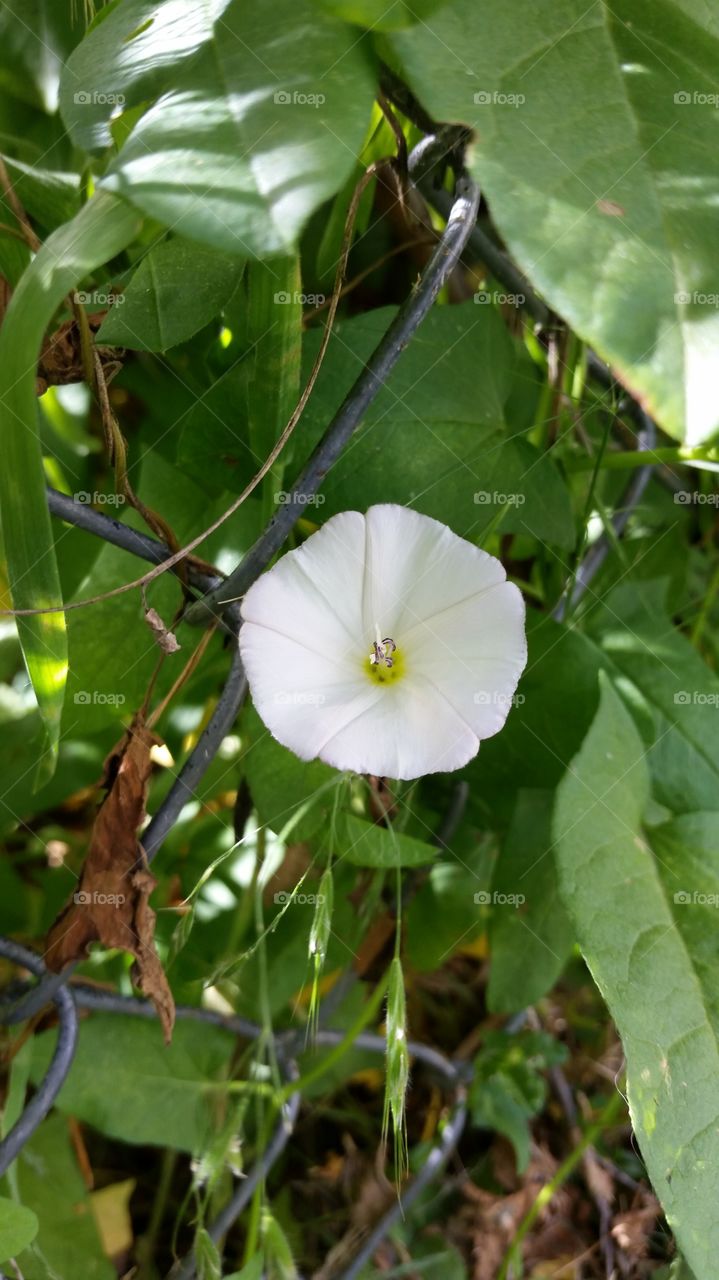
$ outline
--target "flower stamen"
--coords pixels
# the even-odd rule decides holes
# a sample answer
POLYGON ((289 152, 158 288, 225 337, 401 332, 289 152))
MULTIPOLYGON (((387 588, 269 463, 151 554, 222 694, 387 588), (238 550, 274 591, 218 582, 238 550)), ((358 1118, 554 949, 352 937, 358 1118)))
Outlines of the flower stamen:
POLYGON ((397 647, 394 641, 391 637, 387 637, 381 640, 379 638, 373 642, 373 649, 369 656, 370 664, 374 666, 384 666, 390 670, 394 665, 391 655, 395 652, 397 647))

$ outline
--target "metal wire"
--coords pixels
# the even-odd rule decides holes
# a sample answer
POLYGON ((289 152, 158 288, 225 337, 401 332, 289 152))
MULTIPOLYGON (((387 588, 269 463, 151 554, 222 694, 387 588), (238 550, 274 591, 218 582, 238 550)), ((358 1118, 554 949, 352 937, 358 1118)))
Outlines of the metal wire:
MULTIPOLYGON (((7 1170, 49 1111, 70 1069, 74 1057, 77 1040, 77 1015, 72 993, 66 987, 60 987, 52 997, 58 1012, 59 1028, 56 1048, 46 1073, 40 1085, 18 1120, 0 1144, 0 1176, 4 1175, 7 1170)), ((0 955, 40 977, 45 973, 45 967, 42 961, 36 954, 20 944, 5 938, 0 938, 0 955)))

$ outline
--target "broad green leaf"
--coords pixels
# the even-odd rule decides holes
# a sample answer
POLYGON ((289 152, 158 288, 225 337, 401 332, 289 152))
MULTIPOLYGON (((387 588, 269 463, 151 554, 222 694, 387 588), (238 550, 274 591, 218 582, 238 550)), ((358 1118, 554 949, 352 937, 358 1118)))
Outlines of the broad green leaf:
MULTIPOLYGON (((138 217, 121 202, 105 194, 93 198, 70 223, 65 224, 48 239, 24 274, 10 304, 0 335, 0 424, 4 454, 0 477, 0 503, 10 585, 15 609, 53 607, 62 603, 51 525, 46 498, 35 389, 35 367, 45 329, 65 294, 86 274, 115 255, 137 234, 138 217)), ((67 671, 67 646, 63 614, 50 613, 17 620, 24 655, 47 732, 47 744, 37 776, 43 777, 54 770, 67 671)))
POLYGON ((405 0, 374 0, 317 0, 319 7, 349 22, 357 24, 375 31, 393 31, 412 26, 416 23, 428 21, 445 0, 412 0, 412 4, 405 0))
POLYGON ((527 619, 528 661, 515 696, 516 702, 501 733, 482 744, 477 758, 468 767, 466 773, 472 784, 472 804, 483 814, 498 815, 503 823, 509 823, 519 788, 554 789, 580 745, 596 711, 598 696, 597 674, 604 660, 599 649, 583 635, 530 610, 527 619))
POLYGON ((272 9, 230 0, 209 44, 137 124, 102 183, 184 235, 230 252, 265 257, 291 252, 311 212, 342 187, 364 138, 375 88, 367 53, 353 28, 320 13, 309 0, 280 0, 272 9))
POLYGON ((649 724, 647 736, 648 756, 656 799, 676 812, 717 807, 719 792, 719 678, 703 661, 687 638, 678 631, 664 609, 657 606, 654 584, 635 582, 621 586, 591 606, 588 620, 610 662, 623 681, 634 710, 637 700, 630 691, 637 690, 640 702, 637 713, 647 708, 649 724))
MULTIPOLYGON (((527 383, 531 395, 536 394, 530 366, 493 308, 468 305, 434 309, 364 416, 360 428, 322 486, 317 508, 322 520, 346 509, 362 509, 379 502, 411 503, 417 510, 446 522, 461 536, 477 537, 500 516, 502 531, 531 534, 566 547, 573 546, 575 536, 569 493, 552 461, 519 436, 501 434, 506 421, 505 410, 516 380, 527 383)), ((394 311, 385 308, 337 324, 317 384, 297 432, 305 450, 319 438, 389 323, 394 311)), ((315 353, 319 339, 315 332, 307 340, 307 368, 315 353)))
POLYGON ((359 866, 379 867, 387 869, 399 866, 420 866, 432 862, 437 856, 437 849, 428 843, 375 824, 353 814, 341 813, 336 818, 337 856, 359 866))
POLYGON ((37 1215, 30 1209, 4 1197, 0 1197, 0 1262, 4 1262, 20 1253, 30 1244, 37 1234, 39 1226, 37 1215))
POLYGON ((534 1004, 550 990, 558 978, 571 951, 574 940, 574 931, 560 898, 551 832, 552 792, 537 790, 520 790, 510 827, 497 859, 492 884, 489 923, 491 966, 487 998, 491 1011, 504 1013, 515 1012, 534 1004))
POLYGON ((374 80, 365 47, 354 29, 320 13, 310 0, 282 0, 270 7, 232 0, 215 24, 212 40, 139 121, 102 182, 105 188, 120 194, 182 234, 240 255, 267 257, 291 252, 310 214, 342 186, 363 143, 374 93, 374 80))
MULTIPOLYGON (((352 442, 324 483, 316 505, 323 517, 354 505, 365 509, 383 491, 396 493, 399 472, 404 475, 400 499, 403 503, 427 489, 428 513, 448 519, 459 502, 465 524, 493 518, 473 501, 482 479, 464 463, 503 422, 503 403, 510 393, 514 356, 510 337, 491 308, 445 307, 433 310, 368 409, 352 442), (462 454, 444 440, 454 431, 462 454), (441 476, 443 501, 431 485, 441 476), (357 467, 362 473, 351 488, 357 467)), ((240 424, 250 365, 241 360, 203 399, 184 424, 179 452, 180 461, 198 470, 207 481, 240 491, 259 465, 240 424)), ((294 435, 295 456, 306 457, 324 431, 394 316, 395 308, 381 308, 364 316, 337 322, 317 382, 294 435)), ((305 336, 302 378, 307 380, 319 347, 321 333, 315 329, 305 336)))
POLYGON ((719 811, 684 814, 652 830, 651 838, 677 926, 692 957, 700 980, 706 993, 706 999, 714 1027, 719 1028, 719 990, 717 982, 716 934, 719 904, 719 811))
POLYGON ((655 857, 642 831, 642 816, 649 797, 649 776, 644 747, 628 711, 603 675, 600 708, 572 768, 559 786, 554 823, 555 848, 564 902, 576 926, 582 951, 621 1034, 627 1063, 627 1089, 634 1130, 655 1189, 680 1246, 699 1280, 713 1280, 717 1245, 715 1207, 719 1189, 719 1131, 716 1101, 719 1089, 719 1051, 715 1010, 716 970, 707 986, 707 953, 694 951, 692 904, 674 901, 674 892, 689 892, 691 885, 678 884, 660 851, 655 857))
POLYGON ((64 1116, 53 1114, 46 1119, 22 1150, 15 1165, 18 1191, 24 1203, 33 1207, 39 1222, 39 1234, 17 1259, 23 1280, 67 1280, 79 1276, 86 1280, 116 1280, 116 1269, 104 1255, 91 1209, 91 1204, 69 1135, 67 1121, 64 1116))
POLYGON ((262 723, 254 709, 250 706, 242 716, 242 739, 247 748, 242 759, 242 766, 260 822, 278 834, 292 822, 291 841, 310 839, 326 821, 331 808, 334 792, 331 784, 340 777, 335 770, 319 761, 304 762, 276 741, 262 723))
POLYGON ((620 0, 612 6, 584 4, 584 0, 541 0, 528 7, 517 0, 498 6, 490 0, 451 0, 426 23, 386 38, 398 68, 430 113, 438 120, 460 122, 474 129, 468 161, 487 198, 492 216, 517 261, 546 299, 601 354, 670 434, 693 445, 712 436, 718 424, 716 399, 710 393, 719 328, 715 264, 713 156, 719 26, 715 12, 693 0, 657 0, 650 8, 640 0, 620 0))
MULTIPOLYGON (((131 1016, 95 1014, 82 1025, 77 1052, 71 1070, 56 1101, 57 1108, 124 1142, 162 1146, 189 1152, 198 1152, 212 1130, 222 1081, 227 1078, 236 1038, 222 1028, 184 1020, 176 1025, 171 1046, 165 1046, 157 1022, 131 1016)), ((55 1032, 38 1036, 37 1054, 33 1062, 32 1077, 36 1083, 42 1077, 54 1049, 55 1032)))
POLYGON ((112 306, 98 333, 98 342, 137 350, 164 351, 188 339, 218 315, 239 282, 244 265, 240 257, 232 257, 180 239, 169 239, 155 245, 141 260, 129 284, 112 306))
POLYGON ((110 121, 120 112, 152 100, 172 82, 181 66, 190 59, 212 38, 214 22, 222 13, 229 0, 121 0, 106 11, 101 9, 92 27, 65 65, 60 88, 60 110, 67 128, 77 146, 91 152, 111 144, 110 121))
POLYGON ((490 842, 477 840, 475 832, 471 829, 460 832, 453 838, 450 851, 437 849, 438 861, 432 866, 425 882, 412 897, 406 911, 406 931, 405 952, 411 967, 425 972, 440 968, 454 951, 475 941, 486 929, 486 916, 476 898, 491 881, 495 849, 490 842))

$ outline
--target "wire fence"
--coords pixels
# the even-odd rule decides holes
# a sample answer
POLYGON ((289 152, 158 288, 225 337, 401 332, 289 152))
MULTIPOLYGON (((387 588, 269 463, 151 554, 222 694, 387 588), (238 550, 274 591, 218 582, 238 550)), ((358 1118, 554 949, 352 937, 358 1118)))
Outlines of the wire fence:
MULTIPOLYGON (((288 498, 229 577, 224 579, 190 568, 187 582, 196 598, 186 611, 185 620, 200 625, 216 620, 232 638, 233 652, 228 674, 212 716, 141 839, 148 862, 155 857, 233 725, 248 691, 237 644, 240 624, 238 600, 281 548, 307 499, 316 493, 465 252, 482 259, 500 281, 522 293, 526 310, 540 325, 551 323, 551 314, 500 248, 476 226, 480 193, 451 152, 456 177, 453 196, 437 183, 437 174, 449 155, 446 133, 426 137, 409 158, 409 176, 447 222, 416 287, 399 310, 299 475, 288 498)), ((59 1027, 57 1046, 45 1076, 12 1129, 0 1143, 0 1175, 4 1174, 50 1110, 72 1065, 78 1039, 78 1008, 155 1018, 154 1006, 145 1001, 88 988, 77 981, 69 984, 75 965, 58 974, 48 973, 40 955, 14 941, 0 937, 0 956, 32 974, 38 982, 9 992, 0 1007, 0 1023, 15 1024, 33 1017, 49 1005, 55 1005, 59 1027)), ((466 1090, 471 1073, 465 1061, 453 1061, 430 1047, 409 1042, 410 1055, 440 1082, 452 1103, 440 1137, 398 1203, 378 1221, 338 1280, 353 1280, 372 1257, 381 1241, 444 1167, 460 1141, 466 1119, 466 1090)), ((170 556, 168 546, 50 488, 47 499, 52 515, 157 566, 170 556)), ((299 1089, 289 1094, 267 1147, 208 1230, 215 1243, 220 1243, 271 1171, 290 1140, 302 1103, 299 1089)), ((612 536, 605 532, 584 557, 554 613, 559 619, 586 591, 641 498, 652 470, 651 463, 636 472, 614 516, 612 536)), ((242 1038, 253 1041, 263 1033, 257 1024, 202 1008, 178 1006, 177 1017, 220 1025, 242 1038)), ((294 1030, 277 1033, 274 1044, 277 1061, 288 1085, 299 1077, 295 1057, 302 1046, 301 1036, 294 1030)), ((638 447, 650 453, 655 441, 655 425, 631 402, 639 426, 638 447)), ((352 1043, 357 1047, 383 1056, 386 1046, 383 1037, 361 1033, 352 1043)), ((174 1265, 171 1280, 192 1280, 197 1271, 191 1255, 174 1265)), ((339 1043, 344 1033, 320 1028, 314 1041, 318 1048, 339 1043)), ((605 365, 590 352, 590 372, 606 385, 613 381, 605 365)))

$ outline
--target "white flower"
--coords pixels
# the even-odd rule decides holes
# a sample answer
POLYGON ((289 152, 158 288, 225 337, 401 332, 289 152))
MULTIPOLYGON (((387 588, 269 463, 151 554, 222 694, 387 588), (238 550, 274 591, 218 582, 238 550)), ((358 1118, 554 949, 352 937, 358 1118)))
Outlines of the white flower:
POLYGON ((403 507, 389 504, 372 506, 365 515, 351 510, 331 518, 298 549, 289 552, 248 590, 242 606, 241 652, 256 709, 275 738, 306 761, 317 757, 336 768, 408 780, 433 772, 459 769, 477 753, 480 741, 497 733, 504 725, 526 657, 523 599, 498 560, 459 537, 442 523, 403 507))

